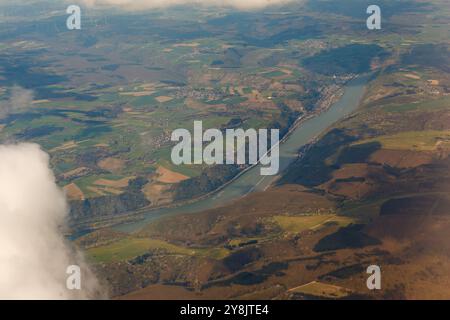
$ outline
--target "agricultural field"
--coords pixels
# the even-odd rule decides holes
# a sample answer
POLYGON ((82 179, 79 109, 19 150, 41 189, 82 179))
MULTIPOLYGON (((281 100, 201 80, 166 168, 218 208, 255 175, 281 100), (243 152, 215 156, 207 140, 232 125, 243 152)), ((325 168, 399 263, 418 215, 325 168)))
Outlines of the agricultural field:
MULTIPOLYGON (((357 73, 367 70, 367 61, 355 64, 347 60, 349 51, 376 52, 381 60, 371 62, 371 67, 378 72, 369 83, 360 107, 353 115, 339 122, 322 134, 303 156, 286 171, 276 185, 264 192, 248 196, 226 207, 196 214, 165 218, 151 223, 138 232, 140 238, 161 239, 174 245, 187 244, 191 247, 222 248, 228 252, 227 256, 217 260, 199 256, 170 261, 173 267, 165 271, 173 276, 187 264, 199 266, 197 272, 171 282, 160 278, 141 288, 129 290, 124 283, 117 283, 118 295, 126 299, 168 297, 179 295, 186 298, 209 298, 226 297, 278 299, 404 299, 448 297, 448 268, 438 266, 447 265, 448 216, 450 112, 449 42, 441 34, 449 30, 439 21, 443 16, 418 1, 403 14, 393 14, 391 21, 399 29, 376 39, 338 31, 326 36, 309 37, 308 54, 301 47, 302 40, 297 39, 288 41, 306 56, 298 70, 286 73, 286 68, 259 70, 258 74, 278 82, 295 76, 303 78, 312 72, 317 75, 314 81, 322 81, 331 75, 357 73), (366 267, 371 264, 381 264, 387 274, 382 292, 368 292, 365 287, 366 267), (420 16, 422 27, 409 25, 408 16, 420 17, 413 13, 415 4, 436 18, 431 22, 420 16), (354 47, 347 47, 349 38, 354 47), (378 47, 364 47, 375 43, 378 47), (155 289, 163 293, 155 296, 155 289)), ((247 101, 261 101, 261 91, 244 84, 229 90, 246 96, 247 101)), ((347 5, 342 6, 342 14, 350 20, 359 18, 347 5)), ((215 66, 236 63, 230 52, 230 60, 215 61, 215 66)), ((159 266, 167 261, 153 261, 143 265, 159 266)), ((259 48, 249 56, 253 58, 265 51, 259 48)), ((121 270, 117 263, 112 263, 107 269, 121 270)), ((435 5, 444 6, 447 13, 449 8, 436 0, 435 5)), ((302 90, 308 90, 308 85, 302 85, 302 90)), ((306 108, 304 96, 300 100, 306 108)), ((392 12, 398 10, 393 3, 392 12)), ((279 98, 272 94, 276 103, 279 98)))
MULTIPOLYGON (((94 203, 131 192, 125 181, 139 178, 148 180, 142 185, 140 205, 136 206, 125 203, 123 207, 151 207, 200 196, 211 191, 238 173, 241 167, 231 173, 220 167, 205 178, 202 174, 206 168, 200 165, 173 166, 170 159, 171 133, 178 128, 192 129, 194 120, 202 120, 205 128, 279 128, 285 133, 297 118, 314 113, 331 88, 345 84, 346 76, 332 77, 320 74, 301 61, 304 57, 331 46, 326 38, 314 40, 323 31, 306 29, 298 34, 292 32, 305 24, 314 25, 316 17, 303 20, 301 15, 292 12, 292 19, 299 24, 291 29, 276 23, 281 18, 273 14, 261 28, 269 35, 266 42, 258 40, 260 31, 250 33, 242 39, 239 35, 244 25, 258 19, 255 13, 233 14, 224 9, 211 16, 207 13, 196 12, 186 15, 174 9, 156 13, 133 14, 129 16, 88 8, 84 11, 87 16, 82 33, 75 33, 53 27, 65 19, 64 13, 56 10, 39 18, 29 16, 19 23, 4 22, 0 33, 1 101, 8 105, 18 94, 27 97, 0 118, 0 140, 36 142, 49 153, 58 182, 66 191, 69 199, 75 202, 86 201, 94 203), (185 195, 184 187, 178 188, 181 181, 194 179, 189 185, 208 185, 185 195)), ((36 5, 36 15, 46 10, 46 5, 36 5)), ((82 214, 77 211, 72 215, 79 221, 82 214)), ((100 216, 104 214, 94 210, 89 215, 100 216)))
POLYGON ((368 0, 317 0, 296 2, 268 9, 241 12, 228 8, 186 10, 184 6, 138 12, 86 8, 82 34, 64 29, 65 6, 48 11, 48 3, 33 3, 34 11, 12 10, 0 23, 0 139, 1 143, 34 142, 49 154, 52 169, 70 204, 69 227, 65 235, 82 251, 100 279, 106 283, 111 299, 352 299, 450 298, 450 212, 450 48, 449 7, 447 0, 380 0, 384 14, 382 31, 368 31, 365 23, 368 0), (184 212, 182 206, 210 194, 237 176, 247 166, 174 165, 171 160, 171 134, 177 128, 193 129, 194 121, 203 121, 203 129, 262 128, 279 129, 283 136, 300 120, 321 114, 339 99, 349 81, 363 75, 371 75, 357 110, 328 127, 297 153, 298 157, 265 191, 246 194, 218 208, 192 213, 184 212), (383 265, 383 291, 368 291, 366 285, 368 264, 383 265), (171 208, 181 208, 176 215, 151 214, 171 208), (143 223, 134 231, 124 222, 143 223))
POLYGON ((305 285, 295 288, 289 290, 289 293, 306 297, 320 298, 325 299, 342 299, 348 297, 351 293, 351 291, 347 289, 341 287, 325 284, 318 282, 314 281, 305 285))
POLYGON ((223 249, 209 249, 207 250, 203 249, 187 248, 174 245, 160 240, 156 240, 141 238, 126 238, 99 248, 90 248, 87 252, 88 258, 91 259, 97 263, 105 263, 113 261, 125 261, 142 255, 152 250, 160 250, 167 255, 202 256, 218 259, 224 259, 228 254, 227 250, 223 249))
POLYGON ((301 233, 305 231, 318 229, 329 223, 332 224, 336 224, 343 227, 349 225, 354 221, 350 218, 346 217, 341 217, 334 215, 313 215, 311 216, 277 216, 273 217, 274 222, 279 225, 282 230, 286 232, 296 234, 301 233))

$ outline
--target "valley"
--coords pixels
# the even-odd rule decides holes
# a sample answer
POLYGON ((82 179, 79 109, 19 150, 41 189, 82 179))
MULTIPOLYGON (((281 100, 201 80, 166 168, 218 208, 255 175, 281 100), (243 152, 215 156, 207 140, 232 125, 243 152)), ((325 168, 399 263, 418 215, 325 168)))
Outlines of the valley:
POLYGON ((112 299, 450 299, 450 267, 450 193, 450 7, 445 0, 380 1, 383 14, 382 30, 368 30, 365 25, 367 0, 335 1, 321 0, 296 2, 259 10, 240 11, 228 7, 191 9, 184 6, 130 12, 84 7, 83 33, 64 30, 65 12, 50 2, 30 2, 34 9, 16 8, 0 21, 0 139, 2 143, 35 142, 49 155, 51 167, 70 207, 65 237, 83 253, 112 299), (261 165, 174 164, 170 153, 176 144, 170 137, 179 127, 194 133, 194 123, 202 120, 203 130, 217 129, 224 135, 227 129, 277 129, 281 133, 279 175, 260 176, 261 165), (383 277, 382 290, 367 290, 367 266, 380 265, 383 277))

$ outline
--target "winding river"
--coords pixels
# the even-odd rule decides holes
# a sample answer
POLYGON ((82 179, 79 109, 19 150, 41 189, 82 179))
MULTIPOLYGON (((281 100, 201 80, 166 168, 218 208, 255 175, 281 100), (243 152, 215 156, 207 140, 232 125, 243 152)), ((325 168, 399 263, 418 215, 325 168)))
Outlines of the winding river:
MULTIPOLYGON (((348 82, 345 89, 343 96, 326 111, 305 121, 290 133, 290 134, 280 145, 280 172, 286 169, 298 156, 299 149, 309 143, 335 123, 347 116, 357 109, 365 90, 365 86, 372 75, 364 75, 348 82)), ((141 228, 151 222, 162 217, 198 212, 222 206, 242 197, 252 192, 262 191, 268 188, 278 177, 276 176, 260 176, 260 164, 248 170, 219 191, 197 201, 175 207, 154 209, 144 213, 144 219, 131 223, 126 223, 114 226, 114 229, 125 232, 133 232, 141 228)))

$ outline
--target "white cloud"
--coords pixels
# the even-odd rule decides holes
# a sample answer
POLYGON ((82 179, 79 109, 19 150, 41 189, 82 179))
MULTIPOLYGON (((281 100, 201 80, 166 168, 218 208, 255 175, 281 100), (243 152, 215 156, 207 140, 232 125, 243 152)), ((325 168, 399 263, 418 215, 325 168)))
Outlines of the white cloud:
POLYGON ((99 296, 99 287, 96 279, 85 263, 79 252, 72 248, 63 236, 61 232, 68 211, 65 196, 61 189, 56 185, 54 176, 49 167, 49 157, 37 144, 26 144, 0 146, 0 299, 83 299, 99 296), (66 270, 69 265, 79 265, 82 270, 81 279, 82 291, 71 291, 67 289, 66 284, 67 275, 66 270))
POLYGON ((0 116, 4 116, 16 111, 26 109, 31 107, 33 100, 33 91, 31 90, 25 89, 19 86, 14 86, 9 89, 9 99, 6 101, 0 101, 0 116))
POLYGON ((228 6, 240 9, 256 9, 266 7, 272 5, 278 5, 300 0, 82 0, 87 6, 101 6, 105 5, 114 6, 118 6, 128 10, 157 8, 179 5, 191 5, 214 6, 228 6))

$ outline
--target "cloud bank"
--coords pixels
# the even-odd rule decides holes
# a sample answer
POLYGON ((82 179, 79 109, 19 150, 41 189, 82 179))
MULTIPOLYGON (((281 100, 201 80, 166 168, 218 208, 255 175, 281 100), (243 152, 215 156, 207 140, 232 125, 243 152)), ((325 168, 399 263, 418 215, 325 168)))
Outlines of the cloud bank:
POLYGON ((280 5, 295 1, 297 0, 82 0, 86 6, 116 6, 131 10, 146 9, 167 7, 177 5, 193 5, 212 6, 233 7, 233 8, 246 10, 251 9, 258 9, 273 5, 280 5))
POLYGON ((0 299, 82 299, 99 297, 100 293, 98 284, 95 277, 84 262, 80 254, 69 245, 61 233, 61 228, 64 224, 67 212, 67 205, 64 193, 55 183, 55 178, 49 167, 49 157, 38 145, 25 143, 17 145, 0 145, 0 299), (66 284, 68 276, 66 272, 69 265, 78 265, 81 269, 81 290, 68 290, 66 284))

